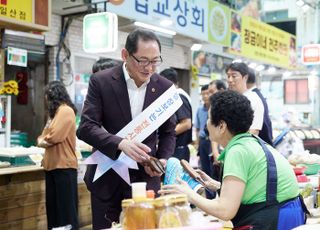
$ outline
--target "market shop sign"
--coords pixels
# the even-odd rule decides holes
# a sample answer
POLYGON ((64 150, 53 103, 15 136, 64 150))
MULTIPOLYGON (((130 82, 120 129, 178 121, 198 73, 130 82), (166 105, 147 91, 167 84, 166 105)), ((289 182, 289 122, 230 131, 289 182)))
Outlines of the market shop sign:
POLYGON ((296 37, 286 32, 279 29, 246 16, 241 16, 243 17, 238 17, 239 23, 241 25, 239 34, 231 29, 231 45, 229 50, 231 53, 240 55, 249 58, 267 63, 272 64, 286 68, 291 69, 295 68, 297 63, 296 52, 296 37))
POLYGON ((24 31, 31 31, 29 30, 38 31, 48 31, 50 22, 51 14, 51 0, 0 0, 0 27, 7 29, 19 30, 24 31))
POLYGON ((14 48, 12 47, 8 47, 7 61, 8 65, 13 65, 18 66, 27 67, 27 50, 23 49, 14 48))
POLYGON ((304 46, 303 45, 301 55, 302 59, 302 63, 306 65, 313 65, 320 64, 320 44, 309 44, 304 46))
POLYGON ((230 16, 231 12, 229 8, 225 6, 214 1, 209 1, 209 5, 208 12, 209 10, 208 21, 208 41, 210 42, 228 47, 230 44, 230 16))
POLYGON ((83 48, 85 52, 94 53, 110 52, 117 49, 118 33, 118 19, 116 14, 108 12, 89 14, 84 17, 83 24, 83 48))
POLYGON ((0 0, 0 16, 20 21, 27 22, 32 22, 32 4, 33 0, 0 0))
MULTIPOLYGON (((175 31, 180 34, 184 35, 204 41, 208 41, 218 45, 229 46, 229 37, 230 33, 229 29, 230 19, 230 9, 214 0, 206 1, 201 0, 179 1, 164 1, 160 3, 160 1, 138 1, 126 0, 117 5, 108 5, 108 10, 122 16, 157 26, 163 27, 160 22, 170 21, 171 25, 164 26, 166 28, 175 31)), ((98 0, 93 0, 93 2, 98 2, 98 0)))

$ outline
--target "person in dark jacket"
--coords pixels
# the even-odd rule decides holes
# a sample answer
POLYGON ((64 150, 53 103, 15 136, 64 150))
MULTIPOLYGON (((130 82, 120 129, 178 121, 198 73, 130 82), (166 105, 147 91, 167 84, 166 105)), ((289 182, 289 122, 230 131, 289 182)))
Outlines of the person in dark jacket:
MULTIPOLYGON (((156 68, 162 63, 160 42, 157 36, 151 31, 141 29, 137 29, 128 34, 125 46, 121 52, 124 64, 96 72, 90 78, 88 93, 83 108, 80 125, 77 131, 78 138, 93 146, 94 150, 98 150, 113 160, 117 160, 121 152, 139 163, 139 170, 129 169, 130 182, 147 182, 147 188, 156 191, 160 188, 160 178, 161 174, 143 163, 151 157, 157 158, 165 166, 167 159, 172 156, 175 148, 175 121, 173 116, 166 121, 154 132, 147 137, 142 143, 118 136, 117 133, 121 130, 174 84, 156 73, 156 68)), ((101 229, 110 228, 113 222, 119 222, 119 217, 121 210, 121 200, 131 198, 131 188, 112 168, 103 174, 100 178, 92 182, 98 165, 88 165, 85 177, 85 182, 91 194, 92 216, 93 229, 101 229)))
POLYGON ((273 146, 273 139, 272 128, 272 124, 271 120, 269 116, 269 112, 268 105, 266 99, 262 94, 260 90, 256 87, 256 78, 255 73, 253 69, 249 68, 247 83, 247 87, 249 91, 250 90, 254 92, 258 95, 262 102, 264 107, 263 121, 263 125, 261 130, 260 131, 258 136, 266 142, 272 146, 273 146))
POLYGON ((173 157, 179 158, 179 160, 183 159, 189 162, 190 158, 190 152, 188 146, 192 141, 192 110, 190 98, 188 94, 182 89, 178 87, 178 75, 177 71, 171 68, 169 68, 160 72, 160 75, 171 81, 177 88, 180 97, 183 103, 181 107, 177 110, 175 114, 176 122, 176 129, 175 127, 176 135, 176 146, 175 151, 173 157))

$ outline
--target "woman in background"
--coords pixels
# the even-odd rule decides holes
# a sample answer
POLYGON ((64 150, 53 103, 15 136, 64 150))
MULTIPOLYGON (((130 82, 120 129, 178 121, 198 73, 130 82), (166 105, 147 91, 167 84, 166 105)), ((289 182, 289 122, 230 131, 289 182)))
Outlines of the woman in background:
MULTIPOLYGON (((257 137, 252 135, 248 131, 253 119, 253 111, 251 107, 250 102, 246 97, 231 90, 215 93, 210 99, 210 103, 209 116, 207 124, 211 140, 215 141, 222 145, 224 149, 218 160, 222 162, 223 171, 221 189, 219 198, 211 200, 206 199, 193 191, 185 182, 180 181, 180 184, 164 186, 160 193, 183 193, 187 194, 189 201, 207 213, 224 220, 231 220, 236 229, 288 230, 305 223, 305 219, 303 202, 299 196, 299 191, 298 184, 293 171, 287 160, 273 148, 257 137)), ((215 188, 213 181, 210 177, 201 172, 200 175, 208 184, 213 184, 207 188, 215 188)))
POLYGON ((46 189, 46 206, 48 230, 57 227, 68 226, 67 229, 78 229, 78 203, 77 180, 77 158, 75 153, 76 137, 76 123, 75 121, 76 109, 70 98, 64 85, 59 81, 52 81, 45 87, 45 97, 46 107, 48 114, 48 120, 41 135, 38 138, 38 146, 46 149, 42 163, 45 171, 46 189))

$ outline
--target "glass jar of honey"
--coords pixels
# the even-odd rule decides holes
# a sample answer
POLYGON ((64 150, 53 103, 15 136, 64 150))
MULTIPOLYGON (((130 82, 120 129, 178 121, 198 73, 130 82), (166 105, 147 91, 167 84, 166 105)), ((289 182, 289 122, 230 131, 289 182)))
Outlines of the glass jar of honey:
POLYGON ((163 196, 156 199, 155 200, 154 204, 156 211, 157 228, 165 228, 182 227, 183 225, 181 220, 180 217, 178 209, 175 207, 175 203, 174 198, 175 200, 175 195, 165 195, 167 196, 163 196))
POLYGON ((140 198, 139 200, 135 200, 135 202, 127 207, 125 213, 125 220, 123 225, 122 225, 124 230, 148 229, 152 229, 156 228, 156 222, 155 209, 153 205, 153 199, 145 198, 140 198))
POLYGON ((130 205, 134 204, 134 200, 132 199, 126 199, 122 200, 121 207, 122 205, 122 211, 121 211, 119 219, 121 226, 125 226, 126 224, 126 213, 127 209, 130 205))
POLYGON ((177 210, 179 214, 180 219, 183 226, 188 226, 190 223, 190 219, 191 213, 192 211, 189 203, 187 197, 187 195, 183 194, 175 194, 177 195, 172 195, 174 196, 173 201, 174 206, 177 210))

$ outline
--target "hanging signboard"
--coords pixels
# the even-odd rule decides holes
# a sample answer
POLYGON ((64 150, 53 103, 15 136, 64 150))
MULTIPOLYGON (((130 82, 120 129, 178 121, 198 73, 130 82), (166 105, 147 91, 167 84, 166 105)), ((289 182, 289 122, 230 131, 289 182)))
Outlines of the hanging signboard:
POLYGON ((309 44, 302 47, 301 57, 302 59, 302 63, 306 65, 313 65, 320 64, 320 44, 309 44))
POLYGON ((232 13, 231 32, 231 46, 229 50, 231 53, 238 54, 245 57, 271 64, 291 69, 295 68, 297 63, 296 52, 296 37, 279 29, 246 16, 239 17, 235 12, 232 13), (233 24, 235 19, 232 18, 236 18, 239 22, 240 28, 235 27, 233 24), (236 32, 237 30, 241 32, 236 32))
MULTIPOLYGON (((111 1, 108 5, 108 11, 113 12, 121 16, 163 28, 172 30, 180 34, 226 47, 228 47, 231 53, 252 59, 290 69, 296 68, 297 61, 296 54, 296 39, 293 35, 267 24, 252 18, 244 15, 254 16, 258 18, 258 15, 248 14, 249 10, 259 8, 254 1, 246 1, 245 7, 241 7, 240 13, 232 10, 224 5, 212 0, 203 1, 203 0, 156 1, 136 0, 121 0, 116 4, 111 1), (172 22, 164 26, 162 22, 172 22)), ((98 0, 92 0, 93 3, 97 3, 99 7, 104 5, 98 0)))
MULTIPOLYGON (((226 45, 228 41, 227 39, 228 29, 229 9, 223 5, 212 0, 206 1, 202 0, 176 1, 157 1, 135 0, 123 0, 121 1, 111 1, 107 7, 108 11, 115 13, 120 16, 121 16, 160 27, 175 31, 180 34, 205 41, 211 40, 209 41, 220 45, 226 45), (161 23, 167 23, 166 27, 161 23), (221 14, 224 18, 219 18, 221 14), (220 19, 216 23, 216 19, 220 19)), ((99 0, 92 0, 92 3, 100 3, 99 7, 103 8, 104 4, 99 0)))
POLYGON ((229 46, 230 42, 230 9, 227 7, 214 1, 210 1, 209 4, 209 13, 208 17, 209 21, 208 28, 208 41, 213 43, 218 44, 225 46, 229 46))
POLYGON ((25 31, 26 30, 30 31, 30 29, 38 31, 44 31, 49 30, 50 19, 51 15, 51 0, 0 0, 0 26, 7 29, 12 29, 25 31))
POLYGON ((86 15, 83 20, 83 48, 85 52, 94 53, 98 53, 109 52, 113 51, 117 49, 118 33, 118 19, 116 14, 108 12, 98 13, 90 14, 86 15))
POLYGON ((213 53, 202 51, 193 51, 192 54, 192 65, 197 68, 197 75, 204 76, 212 76, 216 73, 222 74, 224 71, 227 65, 231 64, 231 63, 233 59, 226 57, 221 56, 213 53))
POLYGON ((26 22, 32 22, 32 0, 22 0, 24 1, 18 0, 0 0, 0 13, 1 17, 5 17, 16 20, 26 22))
POLYGON ((7 62, 8 65, 14 65, 18 66, 27 67, 27 50, 23 49, 14 48, 12 47, 8 47, 7 62))

